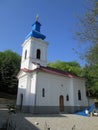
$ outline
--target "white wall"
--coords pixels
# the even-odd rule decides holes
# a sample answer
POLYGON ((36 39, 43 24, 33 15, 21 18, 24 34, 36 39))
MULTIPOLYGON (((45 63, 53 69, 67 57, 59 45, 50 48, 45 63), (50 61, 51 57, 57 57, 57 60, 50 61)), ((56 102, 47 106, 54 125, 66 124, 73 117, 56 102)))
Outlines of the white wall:
POLYGON ((36 78, 37 80, 36 75, 37 77, 36 73, 32 73, 31 78, 31 83, 29 93, 29 105, 31 106, 35 106, 35 105, 36 101, 35 103, 36 93, 36 78))
POLYGON ((22 45, 22 55, 21 64, 21 68, 26 68, 30 69, 31 68, 30 59, 30 53, 31 43, 31 39, 27 39, 22 45), (27 49, 27 58, 25 60, 25 52, 27 49))
POLYGON ((34 106, 35 102, 35 98, 36 88, 36 73, 26 73, 26 76, 24 72, 24 77, 22 74, 22 78, 20 75, 19 79, 18 88, 17 101, 17 105, 20 105, 20 99, 21 101, 20 96, 22 93, 23 95, 23 105, 27 106, 31 106, 29 105, 34 106))
POLYGON ((48 43, 43 40, 35 38, 30 38, 28 39, 23 43, 22 48, 23 46, 22 53, 21 68, 35 69, 37 67, 35 66, 34 66, 32 62, 37 63, 38 63, 43 66, 46 66, 47 64, 47 49, 48 43), (37 49, 40 49, 41 53, 41 58, 40 59, 36 59, 36 53, 37 49), (25 52, 27 49, 27 57, 25 60, 24 56, 25 58, 25 52))
POLYGON ((20 102, 20 95, 22 92, 24 96, 24 100, 23 105, 36 106, 59 106, 59 99, 60 95, 63 95, 64 97, 64 106, 87 106, 87 100, 85 90, 85 81, 81 79, 77 78, 70 78, 56 75, 42 72, 33 72, 33 73, 25 75, 23 77, 22 73, 19 80, 18 92, 17 103, 18 106, 20 102), (81 100, 82 101, 78 100, 78 90, 82 91, 81 92, 81 100), (43 87, 45 90, 45 97, 42 97, 42 91, 43 87), (66 101, 66 97, 68 93, 69 97, 69 101, 66 101))
POLYGON ((47 49, 48 43, 43 40, 39 39, 33 38, 31 44, 30 53, 30 57, 33 62, 38 63, 43 66, 46 66, 47 64, 47 49), (39 61, 39 59, 36 59, 36 53, 37 49, 40 49, 41 53, 41 57, 39 61))
POLYGON ((26 98, 26 90, 27 80, 27 76, 23 76, 25 77, 21 77, 19 80, 18 84, 18 88, 17 101, 17 105, 20 105, 21 100, 21 96, 19 95, 23 94, 23 104, 25 104, 26 100, 25 102, 26 98))
POLYGON ((87 100, 86 93, 85 82, 84 78, 83 80, 78 78, 73 78, 74 92, 74 97, 75 101, 74 99, 74 105, 77 106, 87 106, 88 105, 87 100), (81 100, 78 100, 78 90, 80 90, 81 94, 81 100))
POLYGON ((64 97, 64 102, 65 106, 69 106, 73 105, 73 99, 74 101, 73 97, 72 86, 73 88, 71 78, 61 76, 55 75, 51 74, 53 75, 47 73, 39 72, 38 75, 37 84, 37 88, 36 105, 39 106, 37 105, 42 106, 59 106, 59 99, 60 95, 63 95, 64 97), (45 88, 45 97, 42 97, 42 89, 45 88), (66 97, 68 93, 69 97, 69 101, 66 101, 66 97))

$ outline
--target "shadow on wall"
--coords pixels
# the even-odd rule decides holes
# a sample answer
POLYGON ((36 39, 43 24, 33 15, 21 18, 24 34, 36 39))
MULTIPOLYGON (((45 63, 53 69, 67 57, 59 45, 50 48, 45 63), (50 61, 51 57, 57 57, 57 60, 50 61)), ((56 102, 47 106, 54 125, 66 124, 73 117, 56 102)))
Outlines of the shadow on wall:
POLYGON ((32 114, 34 110, 35 98, 35 94, 33 93, 28 92, 25 88, 18 88, 18 91, 16 104, 16 108, 18 112, 32 112, 32 114))

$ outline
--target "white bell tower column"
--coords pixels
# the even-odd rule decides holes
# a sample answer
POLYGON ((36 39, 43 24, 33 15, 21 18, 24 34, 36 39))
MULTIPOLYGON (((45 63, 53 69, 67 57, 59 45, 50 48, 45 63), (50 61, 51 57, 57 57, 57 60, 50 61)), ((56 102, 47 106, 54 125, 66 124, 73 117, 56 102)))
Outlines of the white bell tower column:
POLYGON ((35 23, 32 25, 32 29, 30 33, 27 35, 25 40, 23 44, 22 45, 22 56, 21 65, 21 69, 25 69, 23 68, 29 69, 31 70, 36 68, 38 65, 38 64, 42 66, 45 66, 46 68, 47 64, 47 48, 48 44, 45 40, 44 42, 45 37, 46 39, 45 35, 44 35, 40 33, 40 28, 41 24, 38 22, 38 18, 37 18, 35 23))

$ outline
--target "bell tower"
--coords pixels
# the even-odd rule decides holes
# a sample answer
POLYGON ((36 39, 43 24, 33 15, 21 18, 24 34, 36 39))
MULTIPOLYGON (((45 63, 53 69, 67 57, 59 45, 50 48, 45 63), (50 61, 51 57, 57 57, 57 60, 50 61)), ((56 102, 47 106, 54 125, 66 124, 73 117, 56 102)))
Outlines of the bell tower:
POLYGON ((30 69, 31 70, 36 68, 38 64, 45 67, 47 66, 47 51, 48 43, 45 41, 43 40, 47 37, 45 35, 41 34, 40 30, 41 26, 40 22, 38 21, 38 17, 37 15, 35 23, 32 25, 32 29, 30 33, 26 36, 24 43, 22 45, 22 56, 21 65, 21 69, 26 68, 26 69, 30 69))

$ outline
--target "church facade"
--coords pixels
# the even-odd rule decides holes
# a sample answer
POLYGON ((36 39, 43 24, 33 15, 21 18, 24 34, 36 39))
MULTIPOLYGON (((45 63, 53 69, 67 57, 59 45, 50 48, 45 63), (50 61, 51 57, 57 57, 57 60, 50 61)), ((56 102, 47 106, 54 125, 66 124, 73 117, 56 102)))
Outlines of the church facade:
POLYGON ((30 33, 27 36, 23 44, 22 45, 22 53, 21 66, 20 71, 17 76, 19 81, 18 85, 17 102, 17 106, 21 111, 35 113, 61 113, 59 112, 68 113, 73 113, 76 111, 84 109, 84 107, 88 106, 88 104, 86 94, 85 83, 85 79, 81 78, 70 73, 51 68, 47 67, 47 50, 48 44, 45 40, 46 36, 42 34, 41 34, 40 30, 41 24, 40 24, 37 19, 33 25, 32 24, 32 29, 30 33))

